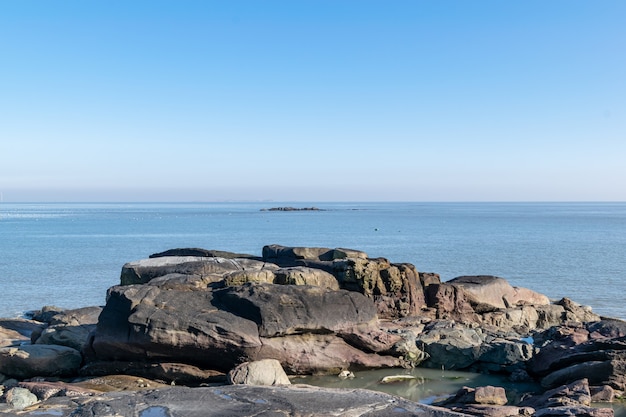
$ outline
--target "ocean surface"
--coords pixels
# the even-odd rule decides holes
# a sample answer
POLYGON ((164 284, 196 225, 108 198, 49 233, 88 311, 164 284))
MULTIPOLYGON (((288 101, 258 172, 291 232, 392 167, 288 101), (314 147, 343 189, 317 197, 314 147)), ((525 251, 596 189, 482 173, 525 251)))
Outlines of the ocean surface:
POLYGON ((565 296, 592 307, 598 314, 625 319, 624 287, 626 278, 626 203, 271 203, 104 204, 34 204, 0 203, 0 317, 13 317, 48 304, 69 308, 105 304, 106 289, 118 283, 122 265, 170 248, 199 247, 260 255, 264 245, 273 243, 292 246, 346 247, 365 251, 372 257, 385 257, 394 262, 411 262, 421 271, 439 273, 444 281, 462 275, 496 275, 507 279, 511 284, 532 289, 557 300, 565 296), (320 211, 279 212, 261 210, 277 206, 318 207, 320 211))

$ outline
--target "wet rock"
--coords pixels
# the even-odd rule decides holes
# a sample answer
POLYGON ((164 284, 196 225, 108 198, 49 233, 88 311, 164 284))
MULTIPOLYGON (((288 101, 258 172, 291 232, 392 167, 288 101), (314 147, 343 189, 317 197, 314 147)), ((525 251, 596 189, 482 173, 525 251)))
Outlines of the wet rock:
POLYGON ((239 365, 229 372, 227 376, 228 384, 261 385, 269 386, 274 385, 290 385, 291 383, 279 361, 272 359, 267 359, 251 362, 245 362, 239 365))

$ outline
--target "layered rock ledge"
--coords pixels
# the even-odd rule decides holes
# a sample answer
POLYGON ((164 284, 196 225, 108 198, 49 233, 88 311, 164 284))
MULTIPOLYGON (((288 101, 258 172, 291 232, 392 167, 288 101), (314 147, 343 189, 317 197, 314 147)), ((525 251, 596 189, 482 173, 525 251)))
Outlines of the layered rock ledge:
MULTIPOLYGON (((289 375, 352 373, 367 369, 423 366, 503 374, 516 381, 536 381, 548 390, 575 385, 578 391, 587 389, 590 400, 571 399, 559 402, 537 399, 529 405, 500 403, 487 405, 476 399, 498 390, 482 389, 481 394, 457 393, 455 401, 441 404, 470 415, 517 415, 531 412, 535 415, 609 415, 613 411, 590 409, 592 395, 604 401, 617 399, 626 388, 626 323, 602 318, 567 298, 554 302, 533 290, 511 286, 505 279, 492 276, 463 276, 443 283, 436 273, 419 272, 411 263, 394 263, 384 258, 370 258, 362 251, 343 248, 286 247, 268 244, 259 256, 196 248, 172 249, 123 266, 119 285, 109 288, 105 306, 65 311, 52 308, 43 309, 31 319, 0 319, 0 383, 4 383, 4 403, 13 410, 31 402, 34 411, 57 402, 60 410, 78 410, 74 415, 97 415, 100 408, 115 410, 131 403, 180 410, 179 400, 191 404, 195 395, 214 405, 211 410, 241 410, 247 416, 247 407, 278 412, 290 400, 291 415, 309 415, 298 396, 328 397, 332 391, 301 387, 256 391, 250 387, 198 389, 158 388, 147 393, 102 394, 103 390, 120 390, 119 385, 98 383, 125 376, 146 381, 131 389, 178 385, 193 387, 239 381, 286 383, 275 368, 267 368, 267 375, 247 378, 250 369, 266 369, 253 364, 274 362, 289 375), (253 394, 262 402, 235 400, 253 394), (272 405, 271 395, 282 397, 272 405), (40 392, 54 392, 50 399, 40 392), (571 406, 566 412, 562 407, 565 402, 571 406)), ((353 415, 385 415, 390 411, 426 415, 457 415, 452 411, 431 408, 380 394, 354 391, 331 394, 339 401, 356 394, 348 408, 353 415), (375 405, 358 408, 356 401, 375 401, 375 405)), ((335 413, 331 408, 324 409, 321 400, 315 399, 319 413, 335 413)), ((196 415, 192 406, 183 415, 196 415)))

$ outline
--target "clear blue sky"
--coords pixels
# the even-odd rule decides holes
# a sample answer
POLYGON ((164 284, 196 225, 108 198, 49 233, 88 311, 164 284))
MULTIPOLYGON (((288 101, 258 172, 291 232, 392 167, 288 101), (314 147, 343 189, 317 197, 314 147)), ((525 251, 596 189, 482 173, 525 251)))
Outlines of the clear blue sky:
POLYGON ((0 188, 4 201, 207 201, 236 200, 333 201, 461 201, 626 200, 626 1, 466 1, 413 0, 181 1, 49 1, 7 0, 0 2, 0 188))

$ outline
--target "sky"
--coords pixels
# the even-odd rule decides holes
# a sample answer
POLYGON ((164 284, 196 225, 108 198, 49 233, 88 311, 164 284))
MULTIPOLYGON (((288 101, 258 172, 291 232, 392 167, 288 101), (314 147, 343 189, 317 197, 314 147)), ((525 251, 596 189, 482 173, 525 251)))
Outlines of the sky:
POLYGON ((0 2, 0 195, 3 202, 120 201, 626 201, 626 1, 532 0, 517 1, 417 0, 162 1, 74 0, 61 1, 5 0, 0 2))

